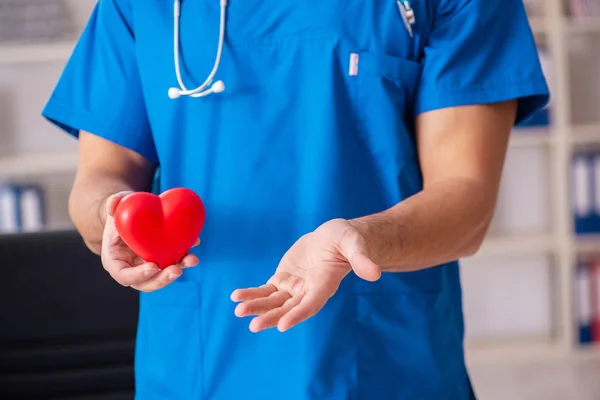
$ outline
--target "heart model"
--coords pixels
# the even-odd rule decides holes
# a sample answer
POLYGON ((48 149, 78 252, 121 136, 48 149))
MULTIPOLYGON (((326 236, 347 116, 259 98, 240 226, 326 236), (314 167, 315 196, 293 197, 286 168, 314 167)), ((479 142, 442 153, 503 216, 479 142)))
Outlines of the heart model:
POLYGON ((147 192, 137 192, 126 196, 119 203, 115 211, 115 223, 117 231, 127 246, 137 255, 147 262, 155 263, 161 269, 178 263, 189 251, 200 234, 205 220, 205 208, 200 198, 194 191, 184 188, 176 188, 165 191, 158 196, 147 192))

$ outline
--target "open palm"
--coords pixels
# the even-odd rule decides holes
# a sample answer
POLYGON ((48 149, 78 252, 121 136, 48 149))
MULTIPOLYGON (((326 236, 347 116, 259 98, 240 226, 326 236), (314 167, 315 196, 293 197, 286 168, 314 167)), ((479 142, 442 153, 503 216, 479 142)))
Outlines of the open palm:
POLYGON ((364 241, 356 229, 346 220, 333 220, 324 224, 315 231, 303 236, 286 252, 273 276, 261 287, 238 289, 231 294, 232 301, 240 302, 235 311, 237 317, 256 316, 250 323, 250 330, 256 332, 277 326, 280 331, 285 331, 316 314, 336 292, 342 280, 353 268, 358 275, 367 280, 377 280, 381 273, 379 267, 366 256, 364 241))

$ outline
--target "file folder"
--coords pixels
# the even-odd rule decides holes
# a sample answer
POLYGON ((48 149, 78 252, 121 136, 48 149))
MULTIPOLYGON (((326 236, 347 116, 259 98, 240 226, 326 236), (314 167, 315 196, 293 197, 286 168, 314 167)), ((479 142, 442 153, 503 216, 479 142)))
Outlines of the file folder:
POLYGON ((9 184, 2 184, 0 187, 0 233, 14 233, 20 231, 21 227, 20 211, 19 188, 18 186, 9 184))
MULTIPOLYGON (((598 231, 598 224, 595 216, 593 191, 595 176, 594 178, 593 164, 594 156, 589 154, 575 154, 572 160, 572 195, 574 219, 574 229, 577 234, 593 233, 598 231)), ((600 171, 597 178, 600 179, 600 171)))
POLYGON ((45 225, 44 199, 41 187, 37 186, 26 186, 21 188, 20 198, 21 222, 22 230, 26 232, 40 231, 44 229, 45 225))
POLYGON ((592 332, 593 316, 592 309, 591 288, 590 269, 587 264, 579 264, 576 269, 575 296, 576 294, 576 313, 579 332, 579 343, 584 344, 592 342, 592 332))
POLYGON ((600 259, 595 259, 591 266, 591 279, 592 285, 591 289, 592 305, 592 312, 593 316, 592 321, 592 342, 600 342, 600 259))

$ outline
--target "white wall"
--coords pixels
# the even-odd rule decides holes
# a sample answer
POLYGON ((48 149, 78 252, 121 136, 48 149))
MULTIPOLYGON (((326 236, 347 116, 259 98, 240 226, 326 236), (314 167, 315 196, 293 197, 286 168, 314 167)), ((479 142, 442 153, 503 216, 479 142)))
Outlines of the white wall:
POLYGON ((572 116, 572 120, 574 124, 585 124, 596 123, 600 121, 600 33, 592 34, 573 34, 569 42, 571 58, 570 69, 571 92, 572 106, 571 110, 572 116))
POLYGON ((0 156, 17 153, 55 151, 76 149, 76 141, 52 126, 41 116, 42 110, 51 93, 63 67, 62 62, 52 64, 10 65, 0 65, 0 118, 3 122, 0 126, 0 156))
POLYGON ((68 4, 71 11, 71 15, 74 19, 76 25, 80 30, 84 27, 90 14, 96 3, 96 0, 64 0, 66 4, 68 4))

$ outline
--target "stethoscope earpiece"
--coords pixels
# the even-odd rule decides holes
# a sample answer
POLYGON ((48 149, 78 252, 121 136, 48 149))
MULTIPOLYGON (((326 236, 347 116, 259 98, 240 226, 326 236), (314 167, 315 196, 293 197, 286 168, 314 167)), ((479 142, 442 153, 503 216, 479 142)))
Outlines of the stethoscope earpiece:
POLYGON ((224 91, 225 87, 224 83, 220 80, 216 82, 212 82, 218 70, 222 52, 225 30, 227 0, 220 0, 221 15, 220 16, 220 30, 219 41, 215 63, 211 72, 204 83, 197 88, 192 90, 187 89, 183 81, 181 74, 180 62, 179 45, 181 4, 181 0, 174 0, 174 61, 177 80, 179 84, 179 88, 172 87, 168 91, 169 98, 174 100, 184 96, 189 96, 195 98, 203 97, 213 93, 220 93, 224 91), (208 89, 205 89, 210 85, 212 86, 208 89))

